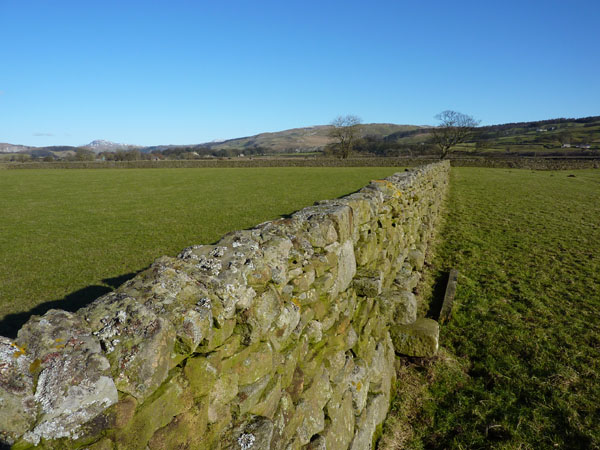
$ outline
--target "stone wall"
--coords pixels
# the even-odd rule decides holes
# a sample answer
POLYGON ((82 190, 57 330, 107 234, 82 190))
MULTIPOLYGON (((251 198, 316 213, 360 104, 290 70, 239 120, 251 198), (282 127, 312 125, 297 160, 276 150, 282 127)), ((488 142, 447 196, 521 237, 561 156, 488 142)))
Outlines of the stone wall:
MULTIPOLYGON (((362 157, 356 156, 345 159, 311 156, 299 157, 269 157, 186 160, 136 161, 46 162, 12 163, 0 163, 0 170, 5 169, 105 169, 168 168, 218 168, 283 167, 409 167, 425 165, 439 161, 439 157, 362 157)), ((491 155, 487 157, 470 155, 452 155, 450 159, 453 167, 473 167, 510 168, 536 170, 563 170, 600 168, 600 157, 591 158, 529 157, 508 157, 504 155, 491 155)))
POLYGON ((409 324, 416 321, 416 300, 412 291, 419 279, 428 240, 447 189, 449 162, 440 162, 372 182, 357 193, 303 209, 292 216, 228 234, 218 244, 190 246, 175 258, 162 256, 151 267, 117 289, 75 313, 55 310, 31 318, 20 330, 15 341, 0 337, 0 440, 16 448, 159 449, 370 449, 387 413, 394 385, 394 353, 389 324, 409 324))

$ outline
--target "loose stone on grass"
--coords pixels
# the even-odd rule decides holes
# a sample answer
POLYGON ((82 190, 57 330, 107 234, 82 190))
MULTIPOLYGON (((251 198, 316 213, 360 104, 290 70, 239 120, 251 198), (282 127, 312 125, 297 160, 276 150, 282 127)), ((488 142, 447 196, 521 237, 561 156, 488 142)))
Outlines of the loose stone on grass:
POLYGON ((419 318, 413 324, 401 325, 393 325, 390 330, 393 343, 397 353, 409 356, 424 357, 430 357, 435 355, 438 349, 439 331, 439 325, 435 320, 424 318, 419 318))

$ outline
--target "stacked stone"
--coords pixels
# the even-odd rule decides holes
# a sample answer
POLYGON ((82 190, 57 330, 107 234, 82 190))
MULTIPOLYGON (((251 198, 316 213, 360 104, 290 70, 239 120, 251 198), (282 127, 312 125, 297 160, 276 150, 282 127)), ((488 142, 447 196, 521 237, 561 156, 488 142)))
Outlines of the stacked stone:
POLYGON ((390 328, 416 323, 417 303, 412 291, 419 279, 426 247, 447 188, 449 164, 444 161, 373 182, 355 194, 303 209, 288 218, 265 223, 252 229, 230 233, 215 245, 200 245, 185 249, 177 258, 163 257, 138 276, 74 314, 53 309, 41 317, 33 317, 19 332, 15 341, 0 337, 0 439, 16 448, 159 449, 169 448, 226 449, 346 449, 363 450, 371 448, 389 407, 394 383, 394 350, 390 328))

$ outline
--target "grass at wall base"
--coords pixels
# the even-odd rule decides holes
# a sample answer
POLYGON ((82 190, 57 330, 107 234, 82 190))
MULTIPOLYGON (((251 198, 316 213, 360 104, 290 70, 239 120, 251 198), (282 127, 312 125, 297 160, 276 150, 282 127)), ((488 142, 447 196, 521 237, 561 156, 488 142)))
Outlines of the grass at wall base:
POLYGON ((460 271, 452 320, 441 327, 441 351, 437 357, 425 360, 402 358, 398 360, 398 393, 379 445, 380 450, 396 448, 423 449, 600 449, 600 258, 600 171, 546 172, 460 168, 454 168, 452 173, 446 219, 440 230, 428 275, 419 288, 422 299, 430 298, 437 282, 454 266, 460 271))

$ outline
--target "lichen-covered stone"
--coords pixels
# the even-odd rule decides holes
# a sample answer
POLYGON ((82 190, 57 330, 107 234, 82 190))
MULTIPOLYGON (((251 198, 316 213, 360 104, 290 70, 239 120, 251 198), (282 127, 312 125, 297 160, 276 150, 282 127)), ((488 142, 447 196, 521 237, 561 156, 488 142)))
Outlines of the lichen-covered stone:
POLYGON ((37 378, 34 397, 38 415, 35 426, 23 435, 24 440, 36 444, 42 439, 49 440, 63 438, 78 439, 81 425, 93 419, 118 400, 117 390, 110 374, 110 366, 107 359, 102 353, 98 339, 93 335, 85 322, 78 316, 64 311, 50 310, 44 316, 32 318, 18 333, 17 341, 32 361, 27 370, 37 378))
POLYGON ((150 395, 167 377, 170 368, 175 341, 175 327, 164 318, 158 316, 151 309, 129 297, 110 293, 98 300, 91 306, 82 310, 81 314, 101 343, 110 363, 112 375, 119 390, 130 394, 141 400, 150 395))
POLYGON ((403 325, 396 325, 391 327, 391 335, 396 352, 404 355, 422 357, 430 357, 435 355, 438 349, 439 331, 439 325, 435 320, 424 318, 419 318, 413 324, 403 325))
POLYGON ((373 449, 373 436, 378 425, 383 422, 386 416, 389 405, 389 400, 383 393, 369 398, 367 407, 359 417, 356 426, 356 431, 351 445, 349 450, 369 450, 373 449))
POLYGON ((223 448, 229 450, 248 450, 269 449, 273 438, 274 430, 274 425, 272 421, 266 417, 252 416, 233 429, 225 438, 223 444, 223 448))
POLYGON ((306 450, 327 450, 327 445, 326 441, 324 437, 320 435, 316 435, 318 436, 313 437, 309 444, 306 446, 306 450))
POLYGON ((232 335, 234 331, 236 324, 236 319, 228 319, 220 322, 218 327, 213 327, 210 341, 206 345, 202 345, 198 347, 196 351, 199 353, 207 353, 213 351, 217 348, 223 345, 232 335))
POLYGON ((308 344, 306 339, 302 339, 301 341, 290 347, 278 354, 279 356, 275 362, 276 372, 281 375, 282 379, 281 381, 284 389, 292 382, 294 372, 299 363, 304 360, 308 350, 308 344))
POLYGON ((86 450, 113 450, 114 448, 114 444, 111 440, 107 438, 104 438, 86 447, 86 450))
POLYGON ((349 240, 340 245, 333 244, 326 249, 337 256, 337 275, 335 284, 331 291, 333 291, 332 296, 336 296, 338 293, 346 290, 350 284, 356 272, 356 263, 352 241, 349 240))
POLYGON ((213 324, 212 311, 209 304, 206 300, 200 300, 195 308, 191 309, 184 313, 182 318, 177 328, 178 343, 177 348, 178 353, 188 355, 194 352, 203 340, 211 340, 212 336, 212 328, 213 324))
POLYGON ((288 280, 288 270, 287 263, 289 258, 290 250, 292 249, 293 245, 290 239, 279 237, 274 237, 263 244, 264 260, 271 272, 272 281, 276 284, 285 284, 288 280))
POLYGON ((331 420, 323 433, 326 445, 325 449, 347 449, 353 438, 353 434, 355 425, 355 418, 351 393, 347 390, 339 402, 330 402, 327 406, 327 413, 331 420))
POLYGON ((254 405, 249 408, 249 412, 255 415, 266 417, 270 419, 273 419, 275 413, 280 400, 283 394, 282 385, 280 376, 275 376, 275 378, 270 378, 269 382, 263 391, 261 397, 254 405))
POLYGON ((278 407, 273 420, 274 428, 274 432, 271 446, 275 449, 285 449, 286 445, 293 435, 294 433, 286 434, 286 431, 294 431, 293 426, 288 429, 288 426, 294 416, 295 410, 294 404, 290 396, 287 392, 283 392, 279 402, 278 407))
MULTIPOLYGON (((295 434, 300 445, 304 445, 308 444, 313 436, 323 430, 325 426, 325 418, 323 410, 318 408, 315 403, 309 400, 301 399, 296 410, 295 416, 292 423, 297 426, 295 428, 295 434)), ((291 432, 292 427, 288 426, 291 432)))
POLYGON ((210 393, 214 386, 220 373, 220 364, 216 368, 214 362, 211 358, 201 357, 194 357, 187 360, 186 365, 184 369, 184 373, 194 397, 199 397, 207 395, 210 393))
POLYGON ((196 405, 187 411, 174 417, 172 421, 155 432, 148 442, 148 449, 153 450, 176 449, 195 449, 206 448, 205 432, 207 428, 208 416, 208 404, 205 402, 196 405))
POLYGON ((320 342, 323 336, 322 324, 315 320, 311 320, 307 325, 305 333, 310 344, 314 344, 320 342))
POLYGON ((247 313, 247 323, 251 326, 253 341, 267 336, 275 319, 279 316, 282 306, 282 301, 278 293, 273 289, 269 289, 255 299, 254 303, 247 313))
POLYGON ((396 277, 394 281, 398 286, 406 290, 411 291, 416 287, 421 278, 420 272, 416 271, 409 271, 407 272, 399 272, 396 277))
POLYGON ((409 251, 408 258, 410 262, 416 269, 416 270, 420 270, 423 268, 424 262, 425 259, 424 254, 421 250, 416 249, 409 251))
POLYGON ((33 377, 30 370, 33 362, 24 349, 19 347, 9 339, 0 336, 0 425, 0 442, 11 444, 32 426, 36 418, 37 408, 33 395, 33 377))
POLYGON ((368 367, 364 360, 358 359, 354 363, 354 367, 349 377, 349 389, 352 395, 352 404, 356 415, 360 414, 364 408, 366 404, 369 388, 370 381, 369 376, 368 367))
POLYGON ((412 323, 416 320, 417 312, 417 300, 415 295, 411 292, 404 290, 397 293, 396 307, 395 314, 393 319, 394 323, 404 324, 408 324, 412 323))
POLYGON ((370 297, 374 297, 381 294, 383 286, 384 276, 383 278, 384 272, 379 270, 377 271, 371 271, 366 273, 362 273, 353 280, 353 287, 355 288, 357 295, 370 297))
POLYGON ((381 310, 387 322, 398 324, 409 324, 414 322, 417 318, 417 300, 415 295, 411 292, 404 290, 393 290, 384 292, 378 299, 381 310))
POLYGON ((186 383, 179 370, 175 370, 166 382, 138 407, 133 418, 126 427, 117 431, 114 438, 118 448, 137 449, 144 449, 156 431, 170 423, 174 417, 190 409, 193 404, 192 396, 186 387, 186 383))
POLYGON ((271 375, 266 375, 253 383, 240 387, 238 394, 237 402, 239 406, 240 414, 244 414, 254 407, 258 402, 267 386, 271 380, 271 375))
POLYGON ((264 342, 258 343, 246 348, 232 357, 222 361, 222 373, 238 374, 238 385, 245 385, 254 383, 264 376, 272 372, 273 368, 273 350, 271 344, 264 342))
POLYGON ((275 330, 270 336, 270 340, 276 350, 278 350, 284 346, 290 336, 296 328, 301 318, 301 311, 299 305, 292 301, 288 301, 283 304, 279 314, 276 319, 274 324, 275 330))

